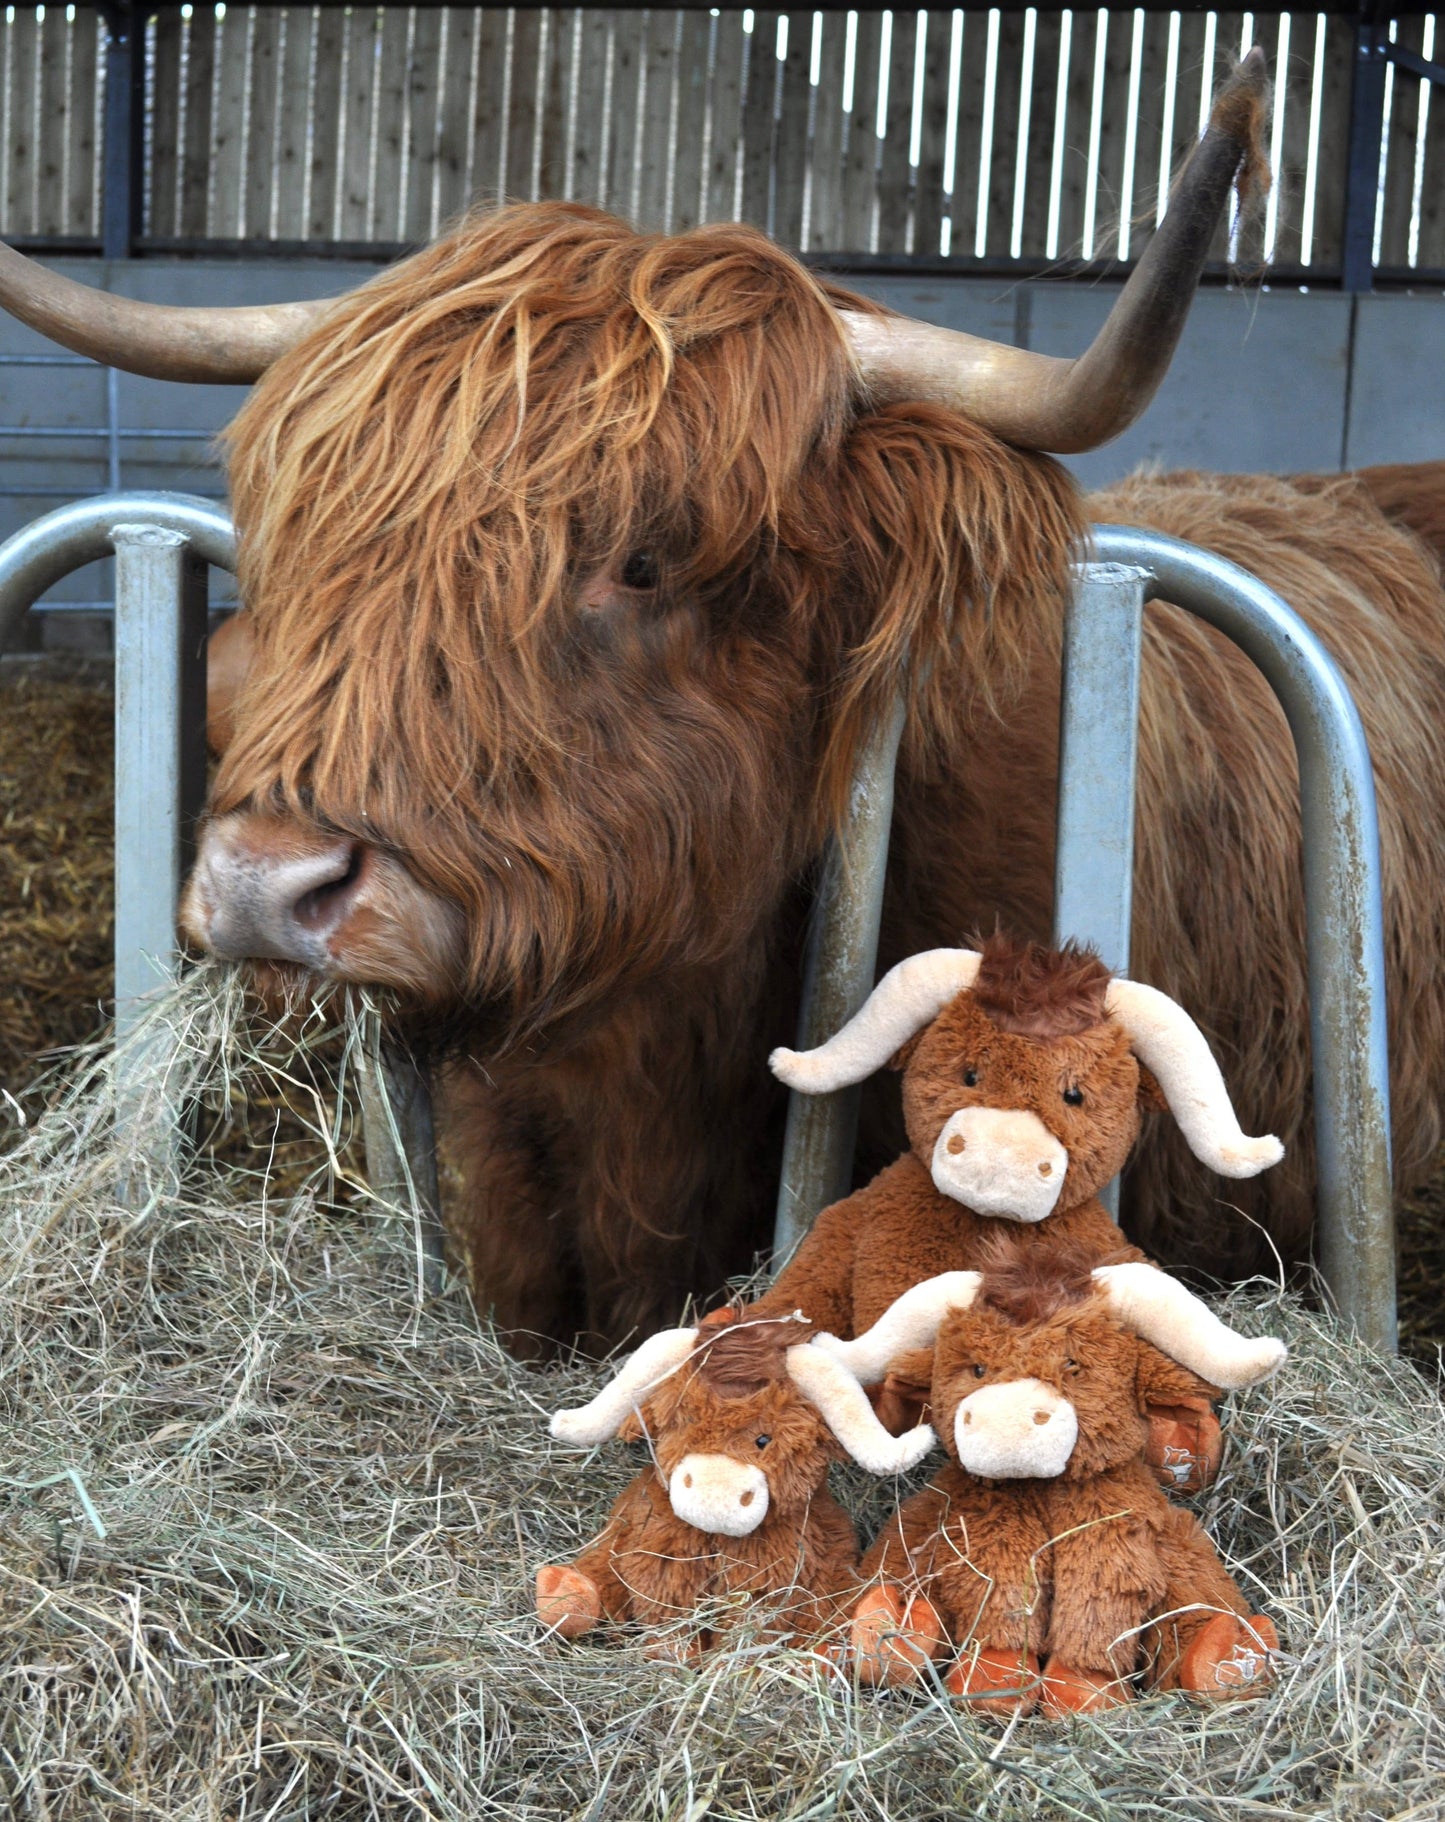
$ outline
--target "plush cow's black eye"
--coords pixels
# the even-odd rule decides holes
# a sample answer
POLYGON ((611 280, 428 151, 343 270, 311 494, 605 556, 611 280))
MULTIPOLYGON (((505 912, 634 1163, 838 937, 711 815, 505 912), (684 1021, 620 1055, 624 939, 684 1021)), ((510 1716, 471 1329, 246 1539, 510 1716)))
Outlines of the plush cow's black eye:
POLYGON ((659 579, 657 561, 647 552, 634 552, 627 557, 620 572, 620 580, 625 587, 639 591, 650 590, 656 587, 659 579))
POLYGON ((1062 1097, 1066 1103, 1074 1106, 1081 1105, 1085 1099, 1083 1093, 1077 1086, 1064 1089, 1062 1097))
POLYGON ((986 1367, 981 1363, 975 1363, 972 1370, 976 1378, 983 1378, 986 1374, 986 1367))
POLYGON ((768 1434, 763 1434, 756 1437, 756 1444, 757 1448, 762 1449, 766 1448, 773 1438, 768 1434))
POLYGON ((972 1087, 976 1086, 978 1082, 978 1074, 975 1068, 969 1067, 963 1073, 963 1082, 965 1086, 972 1087))
POLYGON ((1063 1367, 1065 1371, 1071 1374, 1077 1374, 1080 1369, 1077 1362, 1066 1357, 1063 1362, 1063 1367))

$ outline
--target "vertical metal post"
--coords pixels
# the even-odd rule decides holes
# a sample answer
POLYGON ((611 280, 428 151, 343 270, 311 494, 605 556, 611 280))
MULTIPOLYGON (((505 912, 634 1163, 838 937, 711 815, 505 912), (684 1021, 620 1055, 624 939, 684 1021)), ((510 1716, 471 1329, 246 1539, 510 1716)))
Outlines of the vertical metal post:
POLYGON ((183 534, 154 525, 116 524, 111 531, 116 554, 115 973, 117 1037, 122 1039, 141 1014, 143 998, 170 974, 176 955, 175 921, 181 886, 191 858, 195 823, 205 788, 205 663, 207 571, 183 534))
MULTIPOLYGON (((806 1049, 823 1042, 859 1010, 874 984, 893 803, 896 760, 907 708, 901 690, 887 719, 876 728, 861 753, 851 790, 848 818, 825 859, 809 932, 797 1048, 806 1049)), ((772 1255, 773 1270, 780 1268, 823 1208, 849 1192, 861 1090, 856 1086, 818 1097, 793 1093, 790 1097, 772 1255)))
POLYGON ((440 1295, 445 1281, 444 1245, 431 1096, 427 1076, 412 1057, 381 1042, 379 1021, 372 1021, 358 1074, 368 1177, 373 1192, 380 1198, 411 1211, 416 1241, 418 1295, 422 1297, 440 1295))
MULTIPOLYGON (((1055 940, 1070 938, 1093 945, 1110 971, 1127 974, 1130 950, 1140 649, 1147 571, 1126 564, 1092 563, 1080 567, 1064 621, 1055 879, 1055 940)), ((1119 1188, 1117 1178, 1100 1192, 1105 1206, 1117 1219, 1119 1188)))
POLYGON ((106 70, 103 127, 101 236, 103 255, 107 260, 129 258, 143 228, 144 60, 145 18, 135 11, 131 0, 110 0, 102 8, 107 30, 106 70))
POLYGON ((1342 238, 1342 288, 1347 292, 1370 292, 1374 281, 1374 240, 1382 144, 1388 36, 1388 24, 1377 18, 1375 5, 1363 0, 1356 29, 1347 157, 1344 224, 1342 238))

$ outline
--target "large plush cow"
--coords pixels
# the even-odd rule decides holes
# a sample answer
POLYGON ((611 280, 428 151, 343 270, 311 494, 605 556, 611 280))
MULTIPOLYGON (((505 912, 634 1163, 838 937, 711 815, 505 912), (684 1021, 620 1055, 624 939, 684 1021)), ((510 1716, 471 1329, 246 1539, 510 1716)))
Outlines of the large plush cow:
MULTIPOLYGON (((1258 140, 1264 77, 1253 58, 1224 93, 1166 220, 1093 348, 1061 362, 902 321, 830 288, 752 230, 726 225, 660 239, 578 206, 534 205, 478 216, 341 301, 258 312, 161 312, 85 291, 10 255, 0 279, 9 307, 71 346, 143 372, 193 379, 260 379, 229 439, 250 650, 183 915, 198 943, 266 967, 394 988, 400 1026, 442 1058, 443 1121, 467 1186, 448 1218, 481 1302, 518 1336, 617 1338, 671 1317, 685 1292, 710 1290, 766 1237, 781 1115, 764 1059, 793 1036, 801 927, 810 880, 868 725, 906 676, 909 693, 882 961, 1003 923, 1025 936, 1049 933, 1061 611, 1069 565, 1090 516, 1153 525, 1224 552, 1270 581, 1321 631, 1355 686, 1378 764, 1388 896, 1397 1164, 1408 1182, 1434 1149, 1445 1052, 1445 599, 1433 555, 1355 480, 1143 478, 1086 501, 1049 456, 1102 443, 1141 411, 1169 360, 1225 192, 1258 140)), ((1143 682, 1134 971, 1189 1007, 1218 1049, 1245 1124, 1290 1143, 1285 1166, 1229 1193, 1292 1253, 1306 1245, 1311 1206, 1305 970, 1292 745, 1268 690, 1230 646, 1169 607, 1149 615, 1143 682)), ((1254 1228, 1221 1204, 1222 1188, 1161 1132, 1135 1173, 1133 1231, 1162 1259, 1240 1268, 1256 1258, 1254 1228)), ((1380 482, 1397 515, 1431 526, 1444 470, 1380 482)))

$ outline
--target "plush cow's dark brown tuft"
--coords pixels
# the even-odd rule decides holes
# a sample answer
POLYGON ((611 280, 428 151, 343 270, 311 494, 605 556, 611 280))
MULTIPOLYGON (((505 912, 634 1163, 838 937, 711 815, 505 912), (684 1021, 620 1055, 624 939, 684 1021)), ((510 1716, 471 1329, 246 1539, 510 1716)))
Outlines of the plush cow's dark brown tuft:
POLYGON ((978 940, 982 961, 972 991, 976 1003, 1000 1029, 1030 1037, 1047 1038, 1078 1035, 1098 1025, 1105 1016, 1105 996, 1112 977, 1094 950, 1068 941, 1057 949, 1042 943, 1017 940, 1000 932, 978 940))

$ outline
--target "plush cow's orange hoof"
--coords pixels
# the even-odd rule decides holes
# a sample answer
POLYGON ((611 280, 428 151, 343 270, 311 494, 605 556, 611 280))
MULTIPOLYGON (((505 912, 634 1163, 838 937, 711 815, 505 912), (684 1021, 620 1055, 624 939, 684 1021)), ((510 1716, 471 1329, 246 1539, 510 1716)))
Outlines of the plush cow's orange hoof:
POLYGON ((1056 1718, 1075 1713, 1093 1713, 1127 1704, 1133 1697, 1129 1684, 1106 1670, 1077 1669, 1051 1659, 1044 1668, 1041 1696, 1043 1712, 1056 1718))
POLYGON ((1186 1405, 1150 1406, 1147 1410, 1146 1460, 1165 1489, 1180 1494, 1194 1494, 1210 1486, 1217 1474, 1222 1456, 1222 1432, 1216 1415, 1206 1406, 1202 1411, 1186 1405))
POLYGON ((982 1650, 962 1654, 943 1681, 951 1696, 970 1705, 997 1711, 1030 1713, 1038 1701, 1040 1689, 1040 1664, 1036 1655, 982 1650))
POLYGON ((941 1655, 947 1643, 947 1633, 937 1610, 919 1593, 908 1599, 897 1586, 883 1585, 869 1589, 856 1605, 850 1626, 849 1650, 862 1682, 875 1685, 900 1685, 916 1681, 926 1665, 941 1655))
POLYGON ((1217 1614, 1195 1636, 1183 1652, 1178 1671, 1178 1686, 1187 1692, 1219 1699, 1237 1699, 1262 1695, 1273 1677, 1272 1655, 1280 1649, 1276 1628, 1267 1617, 1254 1615, 1245 1620, 1231 1614, 1217 1614))
POLYGON ((579 1570, 566 1565, 544 1564, 536 1572, 536 1612, 542 1624, 563 1638, 572 1639, 581 1636, 597 1624, 603 1614, 600 1591, 592 1580, 579 1570))

